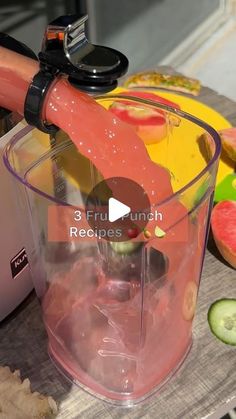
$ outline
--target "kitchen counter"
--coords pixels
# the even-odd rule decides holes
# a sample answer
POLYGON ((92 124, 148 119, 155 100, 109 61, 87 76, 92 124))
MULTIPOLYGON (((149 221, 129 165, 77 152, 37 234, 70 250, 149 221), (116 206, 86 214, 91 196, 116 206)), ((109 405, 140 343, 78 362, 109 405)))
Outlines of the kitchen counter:
MULTIPOLYGON (((99 419, 143 418, 174 419, 194 419, 219 417, 236 405, 236 380, 235 376, 236 358, 236 348, 222 344, 210 332, 207 321, 207 312, 211 303, 217 299, 224 297, 236 297, 236 271, 227 266, 222 260, 210 240, 209 249, 206 255, 199 294, 197 314, 194 323, 194 337, 192 349, 184 364, 171 381, 158 393, 143 404, 131 409, 117 408, 96 399, 68 382, 57 370, 50 360, 47 353, 47 338, 43 325, 38 301, 33 292, 26 300, 11 316, 0 325, 0 365, 9 365, 12 370, 20 368, 23 378, 28 377, 32 384, 32 389, 53 396, 59 406, 59 419, 99 419)), ((214 108, 225 116, 231 123, 236 125, 236 104, 228 99, 207 88, 203 88, 198 100, 214 108)))

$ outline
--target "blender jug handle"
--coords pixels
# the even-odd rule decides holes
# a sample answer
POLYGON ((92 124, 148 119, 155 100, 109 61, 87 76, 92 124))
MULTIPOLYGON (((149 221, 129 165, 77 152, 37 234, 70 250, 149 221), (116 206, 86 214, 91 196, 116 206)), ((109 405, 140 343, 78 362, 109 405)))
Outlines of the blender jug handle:
POLYGON ((59 17, 48 25, 43 40, 42 49, 38 56, 40 63, 40 70, 33 79, 28 91, 25 102, 25 118, 28 123, 35 126, 44 132, 51 133, 56 131, 57 127, 53 125, 47 125, 41 119, 41 112, 45 96, 51 84, 55 77, 61 74, 67 76, 69 82, 79 89, 91 94, 100 93, 106 93, 114 89, 117 85, 117 79, 123 75, 128 70, 128 60, 123 54, 116 50, 106 47, 91 44, 86 38, 85 29, 85 24, 88 18, 87 14, 79 18, 75 15, 68 15, 59 17))

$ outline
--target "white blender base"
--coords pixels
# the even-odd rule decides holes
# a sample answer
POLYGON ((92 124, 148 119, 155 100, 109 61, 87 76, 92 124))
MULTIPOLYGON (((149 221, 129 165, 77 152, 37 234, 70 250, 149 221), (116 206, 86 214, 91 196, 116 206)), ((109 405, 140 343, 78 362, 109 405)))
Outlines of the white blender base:
POLYGON ((2 198, 0 204, 0 236, 1 240, 0 249, 0 321, 12 312, 25 298, 29 294, 33 288, 33 284, 31 280, 30 268, 28 263, 26 254, 24 249, 28 244, 28 249, 32 249, 32 237, 27 216, 27 211, 24 200, 24 192, 17 186, 13 176, 8 172, 3 163, 3 151, 10 138, 20 129, 25 125, 20 123, 2 137, 0 139, 0 193, 2 198))
POLYGON ((13 279, 9 277, 9 273, 5 277, 0 274, 0 317, 0 321, 1 321, 10 314, 13 310, 19 306, 19 305, 29 294, 32 291, 33 287, 30 277, 30 271, 29 265, 21 275, 20 279, 13 279))

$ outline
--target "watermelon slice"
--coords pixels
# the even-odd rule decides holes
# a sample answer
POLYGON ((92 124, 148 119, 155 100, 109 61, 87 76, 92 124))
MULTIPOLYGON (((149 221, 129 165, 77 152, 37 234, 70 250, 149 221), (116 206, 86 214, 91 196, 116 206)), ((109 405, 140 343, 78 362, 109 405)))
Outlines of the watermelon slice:
MULTIPOLYGON (((167 122, 167 112, 160 110, 162 109, 148 107, 144 104, 140 104, 136 103, 133 105, 121 98, 118 102, 118 100, 111 105, 110 110, 113 113, 120 119, 129 124, 134 126, 137 133, 144 142, 146 144, 152 144, 160 141, 167 136, 168 121, 172 125, 178 125, 178 118, 172 115, 167 122)), ((179 105, 150 92, 132 90, 120 93, 125 96, 130 96, 150 100, 154 102, 163 104, 170 107, 180 109, 179 105)))
POLYGON ((223 257, 232 267, 236 269, 236 201, 222 201, 216 205, 213 209, 211 219, 211 225, 214 238, 216 244, 219 251, 223 257))

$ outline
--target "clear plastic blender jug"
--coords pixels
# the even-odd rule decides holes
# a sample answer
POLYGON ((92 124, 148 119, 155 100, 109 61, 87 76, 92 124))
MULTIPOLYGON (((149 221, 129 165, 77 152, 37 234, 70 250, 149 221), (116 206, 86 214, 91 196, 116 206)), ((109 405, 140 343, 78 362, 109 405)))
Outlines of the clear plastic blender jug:
MULTIPOLYGON (((47 231, 55 221, 55 230, 68 227, 65 218, 52 219, 49 208, 78 208, 84 214, 88 194, 102 177, 90 162, 79 153, 74 145, 63 132, 59 132, 53 139, 28 126, 14 137, 5 152, 5 164, 19 182, 24 183, 34 239, 35 248, 28 251, 36 291, 40 300, 46 329, 48 334, 50 356, 62 372, 70 379, 95 396, 117 404, 132 405, 146 398, 163 385, 170 378, 183 362, 192 344, 192 326, 206 243, 209 221, 209 212, 212 202, 220 149, 220 143, 217 133, 206 124, 178 110, 144 100, 124 98, 121 105, 129 111, 143 112, 160 110, 165 115, 166 125, 161 129, 159 125, 132 126, 145 144, 151 159, 166 168, 171 177, 173 192, 166 200, 158 204, 158 209, 167 216, 167 221, 153 239, 144 234, 141 242, 128 244, 103 240, 67 239, 50 240, 47 231), (206 130, 209 134, 207 145, 200 137, 206 130)), ((120 98, 114 95, 96 98, 106 109, 119 102, 120 98)), ((129 153, 129 141, 127 137, 127 153, 129 153)))

